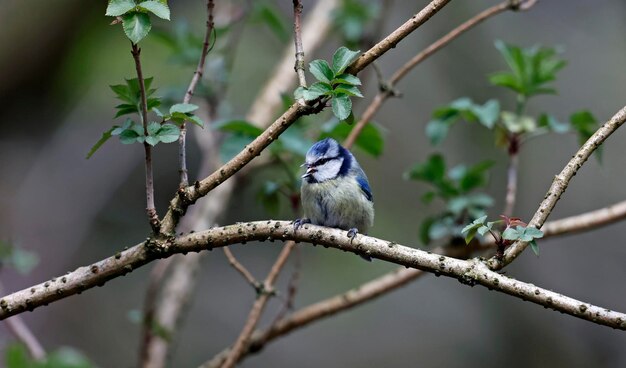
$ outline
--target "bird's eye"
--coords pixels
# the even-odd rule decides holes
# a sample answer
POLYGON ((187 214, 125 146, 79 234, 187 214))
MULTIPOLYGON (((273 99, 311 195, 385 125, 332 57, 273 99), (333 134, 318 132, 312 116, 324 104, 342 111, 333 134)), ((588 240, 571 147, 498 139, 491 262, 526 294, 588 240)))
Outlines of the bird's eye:
POLYGON ((319 166, 324 164, 333 159, 334 158, 322 158, 318 160, 314 163, 314 166, 319 166))

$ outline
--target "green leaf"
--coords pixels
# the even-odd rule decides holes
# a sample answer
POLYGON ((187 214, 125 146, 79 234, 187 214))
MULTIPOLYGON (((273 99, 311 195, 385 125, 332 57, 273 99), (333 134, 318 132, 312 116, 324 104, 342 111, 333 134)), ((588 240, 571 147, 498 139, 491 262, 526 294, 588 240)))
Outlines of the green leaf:
POLYGON ((327 61, 318 59, 313 61, 309 65, 309 70, 315 77, 319 81, 324 82, 330 84, 334 77, 334 74, 329 65, 327 61))
MULTIPOLYGON (((355 146, 374 157, 379 157, 382 153, 384 149, 384 145, 383 128, 378 124, 374 122, 367 123, 355 141, 355 146)), ((319 137, 320 140, 324 138, 330 137, 340 141, 345 140, 349 135, 352 129, 350 125, 334 120, 332 120, 324 125, 322 128, 323 133, 319 137)))
POLYGON ((154 146, 160 142, 159 137, 158 137, 151 135, 146 137, 145 138, 145 142, 152 146, 154 146))
POLYGON ((149 122, 147 126, 147 130, 149 135, 156 135, 156 134, 159 130, 161 128, 161 124, 156 122, 149 122))
POLYGON ((48 355, 45 366, 40 368, 91 368, 95 366, 81 353, 75 349, 67 347, 62 347, 48 355))
POLYGON ((444 140, 448 133, 453 121, 452 119, 435 119, 428 122, 426 126, 425 133, 429 140, 432 145, 438 145, 444 140))
POLYGON ((410 171, 405 174, 408 178, 415 180, 422 180, 427 182, 434 183, 442 181, 444 178, 446 167, 445 161, 442 155, 438 154, 434 154, 428 157, 427 162, 416 164, 410 171))
POLYGON ((427 245, 431 243, 430 231, 435 221, 435 219, 431 217, 427 218, 421 222, 419 229, 419 238, 422 243, 422 244, 427 245))
POLYGON ((341 47, 337 49, 333 56, 332 69, 335 75, 336 76, 342 74, 345 70, 359 55, 360 51, 352 51, 345 47, 341 47))
POLYGON ((329 84, 322 82, 316 82, 309 87, 304 89, 302 92, 302 97, 307 101, 314 100, 321 96, 328 95, 332 94, 332 88, 329 84))
MULTIPOLYGON (((586 110, 581 110, 571 115, 570 120, 572 127, 577 131, 579 144, 581 146, 593 135, 600 125, 596 118, 594 117, 592 113, 586 110)), ((597 155, 596 157, 600 163, 602 160, 602 145, 596 149, 597 155)))
POLYGON ((110 0, 105 13, 106 16, 120 16, 126 13, 135 8, 136 4, 133 0, 110 0))
POLYGON ((204 128, 204 123, 198 116, 194 115, 188 114, 188 121, 189 121, 198 126, 202 128, 204 128))
POLYGON ((254 6, 252 16, 254 20, 259 20, 269 27, 269 29, 273 32, 275 36, 283 42, 287 42, 290 37, 290 32, 288 24, 278 8, 272 2, 266 1, 260 1, 258 0, 253 2, 254 6))
POLYGON ((542 238, 544 235, 543 231, 533 227, 526 227, 525 229, 525 233, 535 239, 540 238, 542 238))
POLYGON ((32 269, 39 263, 39 256, 34 252, 28 251, 18 247, 14 247, 12 251, 11 258, 11 263, 15 270, 24 275, 29 274, 32 269))
POLYGON ((180 135, 180 129, 178 126, 171 124, 163 124, 156 134, 161 142, 166 143, 171 143, 177 141, 180 135))
POLYGON ((236 134, 232 134, 224 138, 224 139, 220 148, 220 158, 223 162, 227 162, 240 152, 244 147, 252 142, 254 138, 250 136, 236 134))
POLYGON ((7 368, 28 368, 33 366, 32 362, 24 345, 22 344, 10 344, 5 351, 5 360, 7 368))
POLYGON ((538 122, 538 126, 544 128, 548 129, 553 132, 558 133, 565 133, 570 131, 570 125, 567 123, 561 122, 553 116, 545 113, 539 116, 538 122))
POLYGON ((111 132, 117 128, 117 126, 113 126, 113 127, 103 133, 100 139, 93 145, 89 151, 86 156, 86 159, 89 159, 104 143, 110 139, 112 135, 111 132))
POLYGON ((352 110, 352 103, 348 95, 342 94, 338 94, 333 97, 331 101, 332 109, 334 115, 340 120, 344 120, 348 118, 352 110))
POLYGON ((521 234, 516 229, 512 228, 507 228, 502 234, 503 239, 510 240, 516 240, 520 238, 521 234))
POLYGON ((123 131, 130 128, 134 123, 131 119, 126 119, 126 120, 122 126, 120 127, 114 126, 114 128, 111 132, 112 137, 113 136, 117 136, 120 135, 123 131))
POLYGON ((489 129, 492 129, 499 117, 500 111, 500 105, 498 101, 494 99, 487 101, 483 106, 477 105, 473 105, 471 109, 473 113, 477 116, 480 123, 489 129))
POLYGON ((123 130, 119 136, 120 142, 123 144, 131 144, 137 142, 143 142, 144 137, 143 136, 143 132, 139 133, 137 127, 141 127, 140 125, 136 124, 129 129, 123 130))
POLYGON ((161 19, 170 20, 170 10, 167 4, 159 1, 144 1, 140 3, 139 2, 138 7, 142 9, 150 12, 154 14, 161 19))
POLYGON ((359 78, 353 75, 347 73, 343 73, 339 75, 332 79, 334 83, 341 84, 345 84, 358 86, 362 84, 359 78))
POLYGON ((225 132, 229 132, 247 136, 254 138, 260 135, 263 131, 261 128, 257 127, 249 122, 244 120, 227 120, 225 121, 217 122, 211 126, 215 129, 225 132))
POLYGON ((339 84, 339 85, 335 87, 334 92, 337 93, 342 93, 351 96, 363 97, 362 93, 359 90, 356 86, 349 85, 345 84, 339 84))
POLYGON ((150 19, 148 14, 139 12, 126 13, 122 18, 122 23, 124 31, 127 37, 135 44, 136 44, 145 37, 146 37, 152 27, 150 19))
MULTIPOLYGON (((301 86, 298 86, 294 91, 293 95, 295 100, 303 99, 304 97, 304 93, 306 90, 306 88, 301 86)), ((291 105, 290 103, 289 106, 291 105)))
POLYGON ((533 117, 522 115, 524 116, 520 116, 512 112, 507 111, 503 111, 501 114, 502 122, 506 128, 509 132, 518 134, 530 132, 536 131, 537 124, 533 117))
POLYGON ((531 249, 538 258, 539 255, 539 249, 537 244, 535 240, 531 240, 529 243, 531 249))
POLYGON ((190 113, 200 108, 196 105, 187 103, 187 104, 182 103, 180 104, 176 104, 172 106, 169 111, 171 115, 177 112, 185 114, 190 113))

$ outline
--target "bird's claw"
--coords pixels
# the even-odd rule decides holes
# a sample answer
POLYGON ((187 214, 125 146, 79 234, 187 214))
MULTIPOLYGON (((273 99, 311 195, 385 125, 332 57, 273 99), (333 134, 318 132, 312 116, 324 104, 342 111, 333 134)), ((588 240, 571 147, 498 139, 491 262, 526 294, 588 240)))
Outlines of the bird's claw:
POLYGON ((295 231, 299 229, 302 225, 306 224, 311 223, 310 219, 304 218, 300 218, 302 219, 297 219, 293 222, 294 230, 295 231))
POLYGON ((347 235, 351 240, 351 242, 352 242, 358 233, 358 229, 356 228, 352 228, 348 230, 347 235))

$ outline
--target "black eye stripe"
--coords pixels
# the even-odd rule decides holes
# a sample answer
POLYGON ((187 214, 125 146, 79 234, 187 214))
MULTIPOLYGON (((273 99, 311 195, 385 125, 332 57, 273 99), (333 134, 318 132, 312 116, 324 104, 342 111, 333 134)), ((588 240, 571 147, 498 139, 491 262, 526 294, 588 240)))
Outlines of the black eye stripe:
POLYGON ((324 164, 332 160, 337 159, 340 157, 338 156, 334 156, 336 157, 332 157, 322 158, 314 162, 312 166, 319 166, 324 164))

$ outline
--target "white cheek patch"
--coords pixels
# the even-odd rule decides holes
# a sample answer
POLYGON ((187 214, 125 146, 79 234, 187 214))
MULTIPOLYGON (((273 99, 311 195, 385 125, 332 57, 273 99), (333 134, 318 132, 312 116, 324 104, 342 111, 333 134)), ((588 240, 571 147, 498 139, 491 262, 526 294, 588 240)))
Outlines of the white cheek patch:
POLYGON ((334 159, 316 167, 317 171, 312 175, 318 182, 322 182, 328 180, 336 178, 340 170, 343 163, 343 158, 337 158, 339 159, 334 159))

